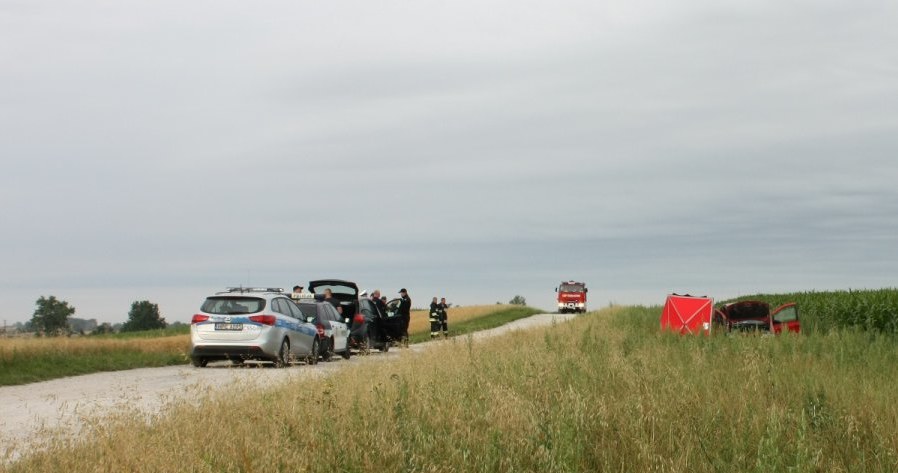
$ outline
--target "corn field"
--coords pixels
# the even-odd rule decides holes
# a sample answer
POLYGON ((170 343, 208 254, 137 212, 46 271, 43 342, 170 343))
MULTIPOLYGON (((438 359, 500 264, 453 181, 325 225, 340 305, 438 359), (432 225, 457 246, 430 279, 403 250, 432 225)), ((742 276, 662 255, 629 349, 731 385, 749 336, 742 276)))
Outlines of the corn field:
POLYGON ((733 300, 760 300, 768 302, 773 307, 788 302, 794 302, 798 304, 803 331, 814 331, 827 332, 837 328, 855 328, 863 330, 894 334, 898 333, 898 289, 889 288, 885 289, 867 290, 817 291, 784 294, 761 294, 741 297, 733 300))

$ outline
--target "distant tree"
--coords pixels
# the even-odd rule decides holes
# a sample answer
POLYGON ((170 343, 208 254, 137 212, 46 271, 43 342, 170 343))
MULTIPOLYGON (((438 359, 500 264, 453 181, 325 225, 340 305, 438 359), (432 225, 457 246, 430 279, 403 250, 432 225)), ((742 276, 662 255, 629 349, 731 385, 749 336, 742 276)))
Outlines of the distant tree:
POLYGON ((180 321, 175 321, 175 322, 168 324, 168 328, 177 328, 190 327, 188 326, 190 325, 180 321))
POLYGON ((132 303, 131 309, 128 315, 129 319, 122 327, 121 331, 126 332, 159 329, 165 328, 167 324, 164 319, 160 315, 158 305, 145 300, 143 301, 136 301, 132 303))
POLYGON ((67 301, 62 301, 51 295, 48 297, 41 296, 36 302, 37 307, 30 322, 34 329, 51 335, 57 335, 68 330, 68 318, 75 313, 75 308, 70 306, 67 301))
POLYGON ((100 324, 93 330, 92 334, 110 334, 114 332, 112 325, 107 322, 103 322, 105 323, 100 324))
POLYGON ((509 302, 509 304, 514 305, 520 305, 522 306, 526 305, 526 301, 524 297, 520 295, 515 295, 509 302))

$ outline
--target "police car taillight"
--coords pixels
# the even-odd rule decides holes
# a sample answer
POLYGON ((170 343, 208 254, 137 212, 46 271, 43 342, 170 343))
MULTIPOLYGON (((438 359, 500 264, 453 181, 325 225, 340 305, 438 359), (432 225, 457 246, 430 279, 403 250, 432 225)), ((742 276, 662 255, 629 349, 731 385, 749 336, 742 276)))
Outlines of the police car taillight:
POLYGON ((273 326, 276 322, 276 317, 272 315, 255 315, 249 317, 249 320, 253 322, 265 325, 273 326))
POLYGON ((200 314, 196 314, 192 316, 191 324, 195 324, 208 321, 210 317, 206 315, 200 314))

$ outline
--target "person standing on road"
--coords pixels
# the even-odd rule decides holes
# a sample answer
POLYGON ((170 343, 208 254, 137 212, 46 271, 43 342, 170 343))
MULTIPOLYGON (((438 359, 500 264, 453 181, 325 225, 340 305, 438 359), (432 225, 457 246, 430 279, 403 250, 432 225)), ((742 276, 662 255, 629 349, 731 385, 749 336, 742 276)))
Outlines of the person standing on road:
POLYGON ((441 320, 440 313, 441 309, 437 297, 433 297, 432 303, 430 305, 430 309, 429 318, 431 330, 431 339, 438 337, 440 332, 441 320))
POLYGON ((448 338, 448 305, 444 296, 439 303, 439 320, 440 324, 439 327, 442 331, 443 338, 448 338))
POLYGON ((403 344, 407 346, 408 344, 408 328, 410 321, 410 315, 412 303, 408 293, 407 289, 403 288, 399 291, 400 299, 397 309, 397 315, 401 318, 403 330, 403 344))

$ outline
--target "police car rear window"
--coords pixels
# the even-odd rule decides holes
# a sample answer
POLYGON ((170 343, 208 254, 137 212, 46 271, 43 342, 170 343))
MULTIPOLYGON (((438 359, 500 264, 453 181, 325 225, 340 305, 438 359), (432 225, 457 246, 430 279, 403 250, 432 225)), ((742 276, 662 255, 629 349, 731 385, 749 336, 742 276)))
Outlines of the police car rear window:
POLYGON ((212 314, 230 315, 255 313, 262 311, 265 307, 265 299, 250 297, 215 296, 217 297, 208 297, 201 307, 201 311, 212 314))

